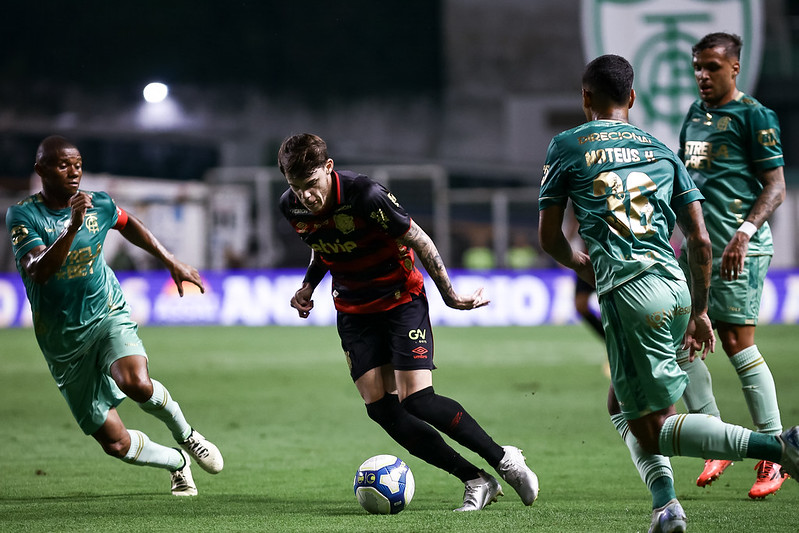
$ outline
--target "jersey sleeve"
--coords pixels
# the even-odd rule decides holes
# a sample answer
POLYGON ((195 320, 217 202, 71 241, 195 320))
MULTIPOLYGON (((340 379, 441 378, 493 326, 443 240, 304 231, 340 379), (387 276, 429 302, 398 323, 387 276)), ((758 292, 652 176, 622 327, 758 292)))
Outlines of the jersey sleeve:
POLYGON ((670 205, 675 212, 680 208, 694 201, 704 201, 704 197, 701 193, 682 162, 676 159, 672 161, 675 167, 675 176, 671 201, 670 205))
POLYGON ((554 205, 566 205, 568 198, 560 152, 555 138, 550 143, 547 151, 539 195, 539 211, 554 205))
POLYGON ((43 240, 39 234, 36 226, 28 216, 27 212, 19 206, 12 206, 7 210, 6 221, 6 227, 7 227, 16 259, 19 259, 36 247, 45 244, 43 240))
POLYGON ((398 238, 404 235, 410 227, 411 221, 411 217, 407 212, 399 203, 395 196, 383 186, 376 182, 372 182, 372 185, 364 192, 364 206, 367 215, 372 221, 377 223, 387 234, 394 238, 398 238))
POLYGON ((119 221, 120 213, 114 200, 109 194, 103 191, 91 192, 92 196, 92 202, 100 215, 102 220, 101 224, 105 225, 109 229, 115 227, 119 221))
POLYGON ((781 143, 779 122, 775 112, 763 106, 758 106, 752 111, 750 125, 751 129, 749 133, 752 152, 752 162, 755 168, 762 171, 784 166, 784 161, 781 143))

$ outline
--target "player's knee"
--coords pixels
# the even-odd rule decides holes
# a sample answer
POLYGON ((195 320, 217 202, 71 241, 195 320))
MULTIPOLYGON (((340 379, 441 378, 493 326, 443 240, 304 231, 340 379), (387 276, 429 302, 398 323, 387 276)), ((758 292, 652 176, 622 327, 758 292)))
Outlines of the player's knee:
POLYGON ((650 454, 656 455, 660 455, 659 442, 659 438, 644 437, 646 438, 638 438, 638 441, 643 450, 650 454))
POLYGON ((125 456, 130 446, 130 439, 126 434, 122 439, 103 442, 100 443, 105 453, 110 456, 121 459, 125 456))
POLYGON ((147 401, 153 395, 153 386, 149 377, 145 375, 131 374, 116 380, 117 384, 122 392, 127 396, 137 402, 142 403, 147 401))
POLYGON ((726 339, 722 338, 721 341, 724 352, 730 357, 738 353, 743 350, 742 344, 738 342, 738 339, 734 338, 728 338, 726 339))

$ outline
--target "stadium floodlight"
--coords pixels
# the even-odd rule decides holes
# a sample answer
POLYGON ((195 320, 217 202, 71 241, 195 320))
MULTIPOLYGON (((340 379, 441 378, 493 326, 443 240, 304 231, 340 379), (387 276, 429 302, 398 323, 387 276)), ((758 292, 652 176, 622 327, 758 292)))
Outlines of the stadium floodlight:
POLYGON ((143 90, 143 98, 149 103, 158 103, 163 101, 167 97, 169 90, 167 85, 159 82, 153 82, 148 84, 147 84, 143 90))

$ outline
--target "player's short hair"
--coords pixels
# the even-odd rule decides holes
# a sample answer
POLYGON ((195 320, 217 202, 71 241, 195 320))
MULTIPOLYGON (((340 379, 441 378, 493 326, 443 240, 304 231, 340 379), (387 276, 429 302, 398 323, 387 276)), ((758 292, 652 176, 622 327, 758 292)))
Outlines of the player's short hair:
POLYGON ((593 97, 599 101, 620 105, 624 105, 629 101, 634 79, 634 71, 632 65, 623 57, 612 54, 607 54, 596 58, 587 65, 583 74, 582 81, 583 88, 592 93, 593 97))
POLYGON ((283 175, 288 177, 305 178, 309 176, 317 169, 325 164, 329 158, 325 141, 314 134, 304 133, 291 136, 284 140, 278 151, 278 165, 283 175))
POLYGON ((47 164, 53 156, 55 156, 58 151, 71 148, 78 149, 75 145, 62 136, 54 135, 46 138, 41 142, 37 149, 35 163, 40 164, 47 164))
POLYGON ((725 51, 725 55, 730 58, 740 59, 740 53, 743 43, 741 37, 737 35, 723 32, 714 32, 706 35, 692 47, 692 54, 695 55, 704 50, 719 47, 723 47, 725 51))

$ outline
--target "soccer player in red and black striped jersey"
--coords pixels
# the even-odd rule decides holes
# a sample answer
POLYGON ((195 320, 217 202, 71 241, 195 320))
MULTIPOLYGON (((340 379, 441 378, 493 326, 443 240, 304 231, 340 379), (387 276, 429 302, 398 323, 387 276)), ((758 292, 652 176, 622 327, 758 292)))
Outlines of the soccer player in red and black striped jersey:
POLYGON ((439 431, 484 458, 517 491, 525 505, 531 505, 538 495, 538 481, 518 448, 498 445, 457 401, 435 393, 432 382, 433 340, 422 274, 415 266, 417 255, 449 307, 466 310, 489 304, 481 288, 470 295, 456 294, 434 243, 385 187, 366 176, 347 171, 335 171, 324 141, 314 134, 297 134, 283 141, 278 154, 278 164, 290 187, 281 197, 280 210, 312 252, 305 278, 290 303, 306 319, 313 307, 312 293, 327 272, 331 272, 333 300, 337 311, 337 327, 354 382, 366 405, 367 415, 412 454, 458 477, 465 485, 463 504, 457 511, 480 510, 503 494, 496 479, 461 456, 445 442, 439 431))

